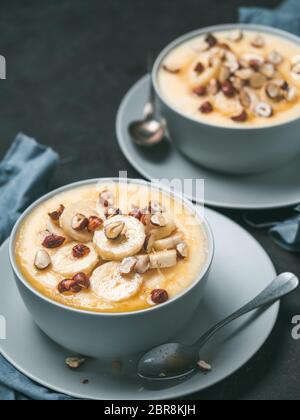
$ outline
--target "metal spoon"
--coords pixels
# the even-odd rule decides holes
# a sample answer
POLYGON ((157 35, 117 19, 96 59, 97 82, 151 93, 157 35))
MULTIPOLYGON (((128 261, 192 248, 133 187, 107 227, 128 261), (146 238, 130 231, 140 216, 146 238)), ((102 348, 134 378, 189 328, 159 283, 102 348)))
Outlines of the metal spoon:
MULTIPOLYGON (((133 140, 137 145, 146 147, 150 147, 156 145, 165 139, 166 135, 166 129, 165 125, 162 120, 158 119, 156 115, 155 90, 151 79, 150 92, 149 99, 145 106, 144 111, 144 119, 132 122, 129 126, 129 132, 133 140)), ((151 75, 153 59, 152 55, 149 55, 148 60, 148 74, 149 72, 151 75)))
POLYGON ((214 335, 222 328, 238 318, 258 308, 268 306, 274 303, 278 300, 292 292, 299 286, 299 280, 295 275, 290 273, 283 273, 276 278, 268 287, 253 300, 242 308, 212 328, 197 341, 193 345, 188 346, 177 343, 171 343, 159 346, 153 349, 143 356, 138 363, 137 370, 139 376, 145 379, 152 380, 162 380, 178 379, 187 376, 196 370, 199 359, 199 351, 207 342, 214 335))

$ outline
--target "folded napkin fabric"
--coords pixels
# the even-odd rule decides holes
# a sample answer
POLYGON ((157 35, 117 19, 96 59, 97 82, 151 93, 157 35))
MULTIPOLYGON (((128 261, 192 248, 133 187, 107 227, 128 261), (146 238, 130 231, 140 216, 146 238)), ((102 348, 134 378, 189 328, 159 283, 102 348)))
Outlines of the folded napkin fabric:
POLYGON ((276 8, 272 10, 267 9, 259 7, 247 8, 243 7, 239 9, 239 21, 243 23, 248 23, 265 25, 282 29, 295 34, 300 35, 300 0, 285 0, 281 5, 276 8))
POLYGON ((15 139, 0 165, 0 244, 8 237, 14 224, 24 209, 37 198, 46 193, 49 187, 49 183, 57 166, 59 159, 58 155, 51 149, 39 144, 33 139, 20 133, 15 139))
MULTIPOLYGON (((13 142, 9 150, 0 164, 0 243, 2 243, 9 235, 14 224, 24 209, 30 205, 33 201, 47 192, 49 188, 49 183, 59 162, 59 156, 50 148, 39 144, 33 139, 23 134, 19 134, 13 142)), ((43 400, 66 400, 70 399, 69 397, 59 394, 53 392, 36 384, 18 371, 0 355, 0 400, 24 400, 28 399, 43 400)))

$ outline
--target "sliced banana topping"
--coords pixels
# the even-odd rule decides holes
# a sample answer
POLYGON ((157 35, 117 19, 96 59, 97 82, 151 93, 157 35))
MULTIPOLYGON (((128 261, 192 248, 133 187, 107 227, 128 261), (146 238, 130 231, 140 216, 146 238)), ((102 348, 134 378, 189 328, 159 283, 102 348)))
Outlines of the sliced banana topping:
POLYGON ((150 268, 153 269, 157 269, 170 268, 176 265, 177 263, 177 254, 176 250, 168 250, 166 251, 162 251, 155 254, 151 254, 150 257, 150 268))
POLYGON ((84 244, 90 251, 86 254, 79 258, 75 256, 73 250, 79 244, 72 242, 60 248, 57 252, 52 255, 52 267, 54 271, 58 273, 67 278, 72 277, 78 273, 83 273, 89 275, 93 270, 99 262, 99 258, 96 252, 92 243, 84 244))
POLYGON ((163 213, 164 222, 165 226, 157 226, 151 223, 149 229, 149 234, 153 236, 155 240, 163 239, 171 235, 177 228, 177 227, 174 221, 167 213, 163 213))
POLYGON ((235 97, 231 98, 227 97, 222 93, 221 92, 216 95, 215 100, 215 108, 221 113, 226 116, 230 116, 237 115, 243 111, 243 109, 239 101, 238 97, 235 97))
POLYGON ((125 276, 120 272, 120 264, 115 262, 109 262, 97 268, 93 273, 90 279, 91 289, 94 293, 102 299, 112 302, 118 302, 126 300, 136 295, 139 291, 142 285, 143 279, 141 275, 137 273, 133 273, 125 276))
POLYGON ((139 274, 143 274, 150 270, 150 259, 149 255, 140 255, 136 257, 137 261, 135 266, 134 271, 139 274))
POLYGON ((133 256, 139 253, 143 247, 146 237, 144 225, 137 219, 131 216, 127 216, 119 215, 107 220, 104 224, 104 229, 95 232, 94 237, 94 243, 99 254, 103 260, 112 261, 121 261, 127 257, 133 256), (121 235, 115 239, 109 239, 106 235, 108 226, 112 227, 111 224, 117 224, 122 227, 122 235, 121 235))
POLYGON ((79 201, 68 206, 64 211, 60 218, 60 226, 66 234, 66 235, 79 242, 87 243, 92 241, 93 234, 87 230, 88 222, 88 218, 91 216, 98 216, 96 209, 95 203, 92 201, 79 201), (80 229, 80 219, 83 224, 80 229), (87 229, 83 229, 83 225, 85 225, 87 229))
POLYGON ((268 61, 274 65, 277 66, 281 64, 284 60, 283 56, 278 52, 275 50, 273 50, 269 53, 268 57, 268 61))
POLYGON ((154 248, 156 251, 160 251, 167 250, 175 249, 178 244, 182 242, 182 236, 184 236, 180 233, 179 233, 177 234, 176 234, 164 239, 158 240, 154 243, 154 248))
POLYGON ((49 233, 59 236, 64 236, 66 240, 65 242, 71 241, 70 240, 70 239, 66 234, 62 228, 54 221, 50 218, 49 218, 47 226, 47 231, 48 229, 49 233))

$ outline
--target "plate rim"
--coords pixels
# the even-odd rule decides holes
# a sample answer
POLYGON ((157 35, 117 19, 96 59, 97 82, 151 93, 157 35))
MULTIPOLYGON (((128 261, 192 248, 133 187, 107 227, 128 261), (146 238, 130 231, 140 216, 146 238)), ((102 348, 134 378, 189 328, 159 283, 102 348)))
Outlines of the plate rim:
MULTIPOLYGON (((272 318, 273 317, 270 329, 266 332, 264 340, 255 346, 255 350, 246 359, 243 363, 239 364, 229 373, 220 379, 217 378, 208 385, 199 383, 198 387, 197 382, 191 391, 191 389, 186 391, 183 390, 171 393, 169 396, 163 396, 158 400, 163 401, 185 397, 192 394, 206 390, 224 381, 233 375, 250 361, 265 344, 272 332, 278 319, 279 312, 281 304, 277 302, 268 310, 273 310, 272 318)), ((79 394, 75 392, 70 392, 63 389, 58 386, 57 387, 50 385, 45 381, 40 379, 23 368, 11 358, 3 348, 0 339, 0 354, 21 373, 36 383, 53 391, 73 398, 87 400, 101 400, 99 401, 107 400, 107 398, 95 398, 83 393, 79 394)), ((246 230, 228 217, 214 210, 208 208, 206 210, 217 215, 219 217, 226 221, 235 225, 249 237, 266 257, 266 263, 268 260, 268 263, 276 276, 276 270, 272 261, 268 254, 259 242, 246 230)), ((0 248, 0 252, 5 250, 8 247, 9 239, 7 239, 0 248)), ((143 395, 143 399, 146 401, 152 400, 151 395, 149 397, 143 395)), ((133 400, 130 398, 124 399, 128 401, 133 400)), ((115 398, 116 401, 122 399, 115 398)), ((137 399, 139 402, 141 399, 137 399)))
MULTIPOLYGON (((131 156, 126 145, 125 136, 123 135, 122 124, 123 117, 128 103, 137 90, 139 90, 146 82, 151 80, 151 75, 146 74, 133 84, 123 97, 118 109, 115 123, 115 127, 118 144, 123 154, 129 163, 146 179, 150 181, 154 178, 138 163, 131 156)), ((251 204, 243 204, 231 202, 221 202, 217 200, 209 199, 200 200, 193 196, 187 195, 185 196, 193 202, 199 204, 205 204, 220 209, 250 210, 269 210, 281 208, 287 208, 296 205, 300 202, 300 191, 299 193, 299 199, 277 204, 273 203, 251 204)), ((204 168, 200 168, 204 171, 210 172, 209 170, 204 168)), ((188 162, 190 161, 183 157, 188 162)))

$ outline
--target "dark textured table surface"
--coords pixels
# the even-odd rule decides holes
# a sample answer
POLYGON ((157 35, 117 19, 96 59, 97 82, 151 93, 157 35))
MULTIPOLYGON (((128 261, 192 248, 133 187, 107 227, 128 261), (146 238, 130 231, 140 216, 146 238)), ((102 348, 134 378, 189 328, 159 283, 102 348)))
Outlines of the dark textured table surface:
MULTIPOLYGON (((55 186, 78 180, 103 176, 117 176, 119 170, 127 170, 130 177, 137 177, 136 173, 122 155, 117 145, 114 126, 117 108, 123 96, 131 85, 145 73, 145 57, 148 50, 158 51, 169 42, 185 32, 207 25, 237 21, 237 6, 258 5, 275 6, 279 1, 265 0, 250 1, 222 0, 80 0, 52 0, 46 3, 35 0, 1 0, 0 25, 1 30, 0 53, 7 58, 7 81, 1 81, 0 148, 1 158, 17 132, 22 131, 51 146, 60 153, 63 160, 55 179, 55 186)), ((300 399, 300 343, 291 339, 291 318, 299 312, 299 293, 286 299, 282 306, 278 323, 266 345, 247 365, 226 381, 204 392, 191 396, 191 399, 300 399)), ((293 271, 300 275, 299 256, 286 253, 273 244, 265 232, 250 231, 268 252, 279 271, 293 271)), ((223 212, 238 222, 242 223, 241 213, 237 211, 223 212)))

